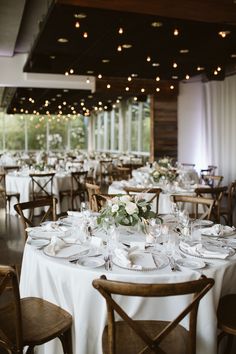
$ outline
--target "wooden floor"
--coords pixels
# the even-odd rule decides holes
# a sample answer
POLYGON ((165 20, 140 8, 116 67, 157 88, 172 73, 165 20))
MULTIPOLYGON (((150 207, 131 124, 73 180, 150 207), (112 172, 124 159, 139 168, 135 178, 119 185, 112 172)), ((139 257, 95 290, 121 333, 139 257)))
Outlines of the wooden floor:
POLYGON ((20 224, 20 220, 18 216, 14 215, 10 215, 5 213, 5 209, 0 205, 0 264, 6 265, 17 264, 17 265, 21 264, 22 256, 24 245, 24 237, 22 225, 20 224))

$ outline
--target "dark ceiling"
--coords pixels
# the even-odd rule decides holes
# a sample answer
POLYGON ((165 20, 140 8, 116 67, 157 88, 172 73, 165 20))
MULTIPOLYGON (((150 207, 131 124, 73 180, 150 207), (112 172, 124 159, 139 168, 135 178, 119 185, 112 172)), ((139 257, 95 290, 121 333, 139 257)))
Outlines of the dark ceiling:
MULTIPOLYGON (((97 90, 92 95, 85 91, 72 90, 70 94, 61 90, 61 101, 69 102, 67 114, 70 110, 70 105, 75 106, 76 101, 78 107, 83 99, 86 107, 90 112, 102 100, 103 106, 115 102, 118 96, 136 96, 142 94, 176 94, 177 83, 181 80, 190 80, 200 74, 203 80, 222 80, 228 72, 234 71, 236 60, 236 27, 233 20, 236 9, 235 1, 227 0, 222 3, 218 0, 192 1, 188 2, 180 0, 177 5, 169 8, 171 18, 149 13, 154 9, 153 13, 164 13, 164 1, 159 1, 161 7, 156 9, 154 0, 142 1, 136 0, 137 8, 133 8, 131 13, 129 6, 135 1, 119 1, 107 2, 108 9, 103 9, 105 1, 71 0, 58 0, 53 3, 47 15, 41 23, 39 32, 24 67, 24 72, 64 74, 73 75, 91 75, 97 77, 97 90), (199 8, 207 11, 202 14, 202 22, 199 10, 195 13, 197 21, 192 20, 197 3, 199 8), (180 15, 181 3, 185 5, 186 15, 180 15), (192 8, 186 7, 186 3, 193 4, 192 8), (121 8, 129 11, 116 11, 121 8), (87 6, 78 6, 78 4, 87 4, 87 6), (190 17, 191 21, 183 18, 190 17), (71 96, 71 100, 64 95, 71 96), (102 8, 93 8, 97 5, 102 8), (214 24, 214 11, 216 20, 214 24), (181 18, 175 20, 174 16, 181 18), (119 85, 115 84, 119 79, 119 85)), ((50 100, 58 93, 48 88, 43 91, 39 89, 33 89, 31 93, 34 97, 34 110, 44 113, 44 103, 46 99, 50 101, 50 114, 54 113, 58 114, 58 102, 50 100)), ((32 103, 28 108, 24 108, 22 97, 26 97, 29 90, 18 89, 8 109, 9 114, 27 110, 30 114, 32 103)), ((172 1, 166 0, 166 4, 172 1)))

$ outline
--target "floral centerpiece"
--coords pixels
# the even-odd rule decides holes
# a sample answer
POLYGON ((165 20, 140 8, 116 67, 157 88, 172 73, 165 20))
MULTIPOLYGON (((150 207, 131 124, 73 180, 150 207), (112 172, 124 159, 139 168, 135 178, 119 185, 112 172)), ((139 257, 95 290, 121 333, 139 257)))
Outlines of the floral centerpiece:
POLYGON ((155 217, 155 213, 151 209, 151 202, 149 202, 143 198, 143 195, 140 194, 136 195, 122 195, 114 197, 110 200, 108 200, 107 206, 103 208, 100 215, 97 220, 97 224, 103 224, 105 220, 109 219, 113 221, 117 225, 132 226, 136 225, 144 220, 150 219, 155 217))
POLYGON ((154 182, 159 182, 164 180, 169 182, 171 183, 175 181, 178 175, 176 168, 172 166, 172 158, 168 157, 164 157, 164 158, 158 160, 158 161, 154 167, 153 171, 151 173, 151 178, 152 176, 154 182))

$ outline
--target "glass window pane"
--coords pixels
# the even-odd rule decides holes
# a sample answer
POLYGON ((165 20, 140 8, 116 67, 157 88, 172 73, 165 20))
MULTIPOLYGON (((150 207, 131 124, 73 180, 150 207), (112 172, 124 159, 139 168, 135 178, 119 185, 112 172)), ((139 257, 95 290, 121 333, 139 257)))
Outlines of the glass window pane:
POLYGON ((30 116, 27 121, 27 125, 28 129, 27 128, 28 134, 28 149, 31 150, 42 150, 46 151, 46 124, 45 120, 41 120, 41 122, 39 116, 30 116))
POLYGON ((138 144, 138 115, 139 105, 135 103, 132 104, 132 109, 131 126, 131 150, 133 151, 137 151, 138 149, 137 142, 138 144))
POLYGON ((150 150, 150 100, 148 100, 148 101, 144 103, 143 111, 142 128, 142 151, 145 152, 149 152, 150 150))
POLYGON ((55 118, 57 119, 52 119, 49 123, 49 134, 48 138, 49 144, 49 150, 52 151, 62 150, 66 149, 67 145, 67 121, 66 121, 62 118, 55 118))
POLYGON ((24 116, 18 115, 5 115, 5 148, 8 150, 24 150, 25 148, 25 125, 24 116))
POLYGON ((74 119, 71 121, 70 136, 70 145, 71 149, 79 149, 83 150, 87 149, 88 127, 88 119, 84 117, 81 117, 74 119))
POLYGON ((117 108, 115 108, 115 114, 114 131, 114 150, 119 150, 119 109, 117 108))

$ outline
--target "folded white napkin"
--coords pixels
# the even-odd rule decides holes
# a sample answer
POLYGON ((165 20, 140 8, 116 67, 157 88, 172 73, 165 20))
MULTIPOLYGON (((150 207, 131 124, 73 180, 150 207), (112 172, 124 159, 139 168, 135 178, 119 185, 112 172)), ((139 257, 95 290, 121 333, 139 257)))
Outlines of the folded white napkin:
POLYGON ((116 248, 114 251, 115 256, 120 265, 126 268, 131 268, 132 266, 131 260, 129 258, 128 252, 125 250, 124 249, 116 248))
POLYGON ((66 247, 66 243, 61 239, 55 236, 52 236, 51 242, 44 248, 45 253, 49 255, 55 256, 62 248, 66 247))
POLYGON ((200 230, 203 234, 211 236, 224 236, 228 234, 230 234, 236 230, 232 227, 225 225, 216 224, 211 227, 205 228, 204 228, 200 230))
POLYGON ((179 246, 181 250, 190 255, 194 256, 210 258, 225 259, 229 256, 229 250, 215 246, 209 246, 202 244, 198 243, 196 244, 189 244, 185 242, 181 241, 179 246))
POLYGON ((47 223, 37 227, 30 227, 26 228, 26 230, 32 238, 40 238, 51 239, 53 235, 61 238, 68 236, 70 234, 70 230, 66 227, 64 226, 60 226, 56 223, 54 222, 50 222, 52 223, 47 223))
POLYGON ((117 248, 114 251, 115 257, 120 266, 127 268, 139 270, 141 270, 144 268, 155 268, 156 266, 152 256, 152 254, 143 252, 138 249, 138 247, 133 247, 128 250, 117 248))
POLYGON ((67 258, 76 255, 81 255, 85 253, 88 253, 89 251, 88 247, 83 246, 78 244, 69 244, 67 243, 63 240, 57 237, 53 236, 50 243, 44 248, 44 252, 46 255, 59 257, 60 258, 67 258))

